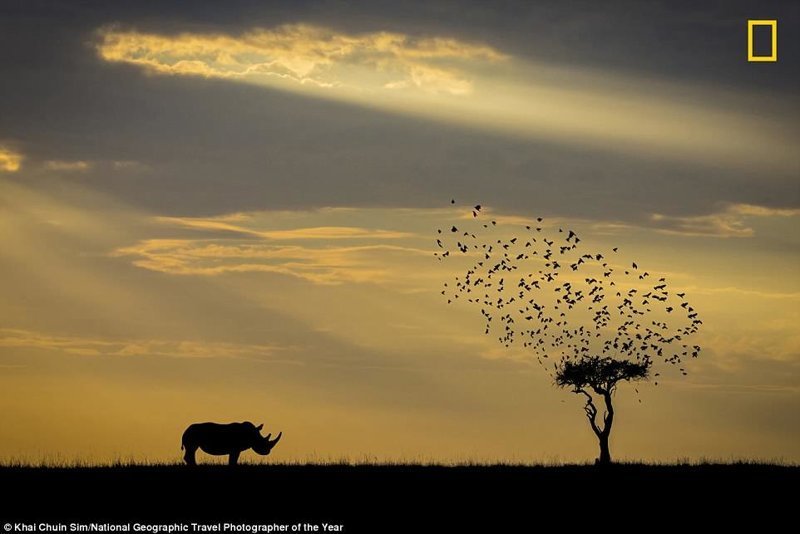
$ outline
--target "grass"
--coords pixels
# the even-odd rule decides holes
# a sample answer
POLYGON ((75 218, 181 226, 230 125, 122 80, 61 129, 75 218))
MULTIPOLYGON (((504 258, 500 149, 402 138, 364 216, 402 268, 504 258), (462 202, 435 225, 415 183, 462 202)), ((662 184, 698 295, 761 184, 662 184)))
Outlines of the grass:
MULTIPOLYGON (((563 462, 556 458, 538 462, 513 459, 477 459, 468 457, 451 460, 442 460, 438 458, 410 457, 389 458, 366 454, 355 457, 343 456, 325 456, 313 454, 305 458, 274 461, 270 458, 263 459, 253 456, 243 456, 239 462, 239 466, 282 467, 321 467, 325 466, 376 467, 398 466, 403 467, 419 467, 554 468, 594 467, 593 461, 579 462, 563 462)), ((0 471, 6 468, 49 468, 72 469, 163 467, 186 466, 181 459, 169 460, 129 456, 125 457, 121 456, 105 460, 97 460, 56 455, 47 455, 36 458, 8 458, 0 461, 0 471)), ((631 459, 624 459, 614 462, 614 466, 667 467, 708 466, 775 466, 792 468, 800 467, 800 463, 789 461, 782 458, 764 459, 732 458, 703 458, 680 458, 670 461, 654 461, 631 459)), ((198 453, 198 461, 200 465, 227 465, 227 456, 213 457, 198 453)))
POLYGON ((53 458, 37 464, 9 461, 0 466, 0 520, 63 521, 234 522, 254 524, 275 523, 285 524, 335 522, 346 526, 345 532, 525 532, 544 530, 543 518, 565 521, 573 530, 592 526, 596 516, 609 513, 614 522, 641 524, 656 517, 662 527, 691 518, 695 526, 705 521, 716 526, 757 518, 763 527, 790 517, 793 507, 782 504, 800 483, 800 467, 793 463, 740 460, 729 462, 679 460, 673 463, 624 462, 603 468, 588 464, 532 464, 513 462, 387 462, 373 458, 340 458, 272 463, 244 464, 233 468, 218 464, 207 464, 192 468, 175 462, 153 463, 123 459, 98 465, 53 458))

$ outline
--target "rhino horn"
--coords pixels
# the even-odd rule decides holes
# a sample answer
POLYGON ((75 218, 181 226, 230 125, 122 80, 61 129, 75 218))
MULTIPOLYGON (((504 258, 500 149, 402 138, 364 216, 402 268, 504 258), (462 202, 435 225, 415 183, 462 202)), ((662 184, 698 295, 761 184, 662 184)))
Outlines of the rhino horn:
POLYGON ((267 436, 267 439, 270 445, 270 447, 274 447, 282 437, 282 432, 279 432, 278 436, 273 440, 271 441, 269 441, 269 436, 270 438, 271 434, 267 436))

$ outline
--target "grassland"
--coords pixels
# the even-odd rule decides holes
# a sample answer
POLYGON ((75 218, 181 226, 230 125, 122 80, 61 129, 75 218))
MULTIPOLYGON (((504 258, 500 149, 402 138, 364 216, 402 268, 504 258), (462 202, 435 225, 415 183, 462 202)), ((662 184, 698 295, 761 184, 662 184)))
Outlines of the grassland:
POLYGON ((684 464, 666 465, 620 464, 603 468, 587 465, 536 466, 501 464, 497 465, 327 464, 269 464, 236 466, 208 465, 191 468, 181 465, 32 466, 0 465, 0 521, 66 521, 235 522, 293 524, 297 522, 343 524, 346 532, 545 532, 544 521, 561 523, 570 531, 598 524, 648 526, 655 520, 660 526, 704 523, 716 525, 757 520, 762 527, 789 515, 794 505, 788 505, 800 482, 800 466, 741 462, 730 464, 684 464))

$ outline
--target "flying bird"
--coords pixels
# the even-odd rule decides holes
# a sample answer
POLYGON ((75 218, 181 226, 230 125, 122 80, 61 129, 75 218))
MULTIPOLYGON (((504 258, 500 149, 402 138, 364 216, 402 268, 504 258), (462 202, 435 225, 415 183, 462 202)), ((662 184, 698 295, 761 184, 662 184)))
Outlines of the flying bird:
MULTIPOLYGON (((518 343, 533 354, 540 363, 558 358, 577 359, 590 355, 622 360, 676 363, 694 351, 676 352, 668 346, 696 332, 702 322, 695 311, 684 301, 680 305, 688 314, 688 322, 673 330, 655 314, 666 312, 677 321, 683 317, 672 314, 679 307, 672 304, 664 277, 650 290, 627 286, 629 271, 610 266, 597 251, 575 252, 579 239, 575 231, 557 227, 548 231, 534 224, 524 225, 525 230, 540 232, 544 239, 505 237, 473 230, 468 222, 461 221, 463 241, 458 242, 459 257, 469 261, 471 249, 482 251, 477 259, 451 287, 445 286, 443 295, 449 303, 479 307, 484 323, 484 334, 497 333, 497 338, 506 348, 518 343), (558 231, 564 232, 566 239, 550 239, 558 231), (564 281, 563 270, 574 278, 564 281), (665 303, 663 307, 655 306, 656 301, 665 303), (504 284, 506 278, 514 283, 504 284)), ((473 224, 486 230, 504 227, 504 221, 494 220, 473 224)), ((651 273, 642 271, 633 274, 642 281, 651 273)), ((482 205, 473 206, 473 219, 481 213, 482 205)), ((437 256, 440 261, 452 252, 448 250, 437 256)), ((448 246, 440 240, 436 240, 441 249, 448 246)), ((632 269, 638 270, 638 263, 631 262, 632 269)), ((683 300, 685 293, 675 293, 683 300)), ((451 232, 460 231, 455 225, 451 232)))

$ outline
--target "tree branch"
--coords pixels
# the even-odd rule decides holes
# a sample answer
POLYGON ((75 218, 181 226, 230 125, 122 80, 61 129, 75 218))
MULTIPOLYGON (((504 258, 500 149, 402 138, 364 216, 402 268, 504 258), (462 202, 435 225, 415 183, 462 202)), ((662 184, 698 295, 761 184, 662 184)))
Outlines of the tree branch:
POLYGON ((589 393, 582 389, 576 389, 575 392, 580 393, 586 396, 587 400, 584 409, 592 429, 596 436, 600 437, 604 431, 599 428, 596 421, 597 409, 593 402, 593 398, 589 393))
POLYGON ((607 390, 603 388, 598 384, 599 385, 592 384, 592 388, 595 393, 599 395, 605 395, 607 391, 607 390))

